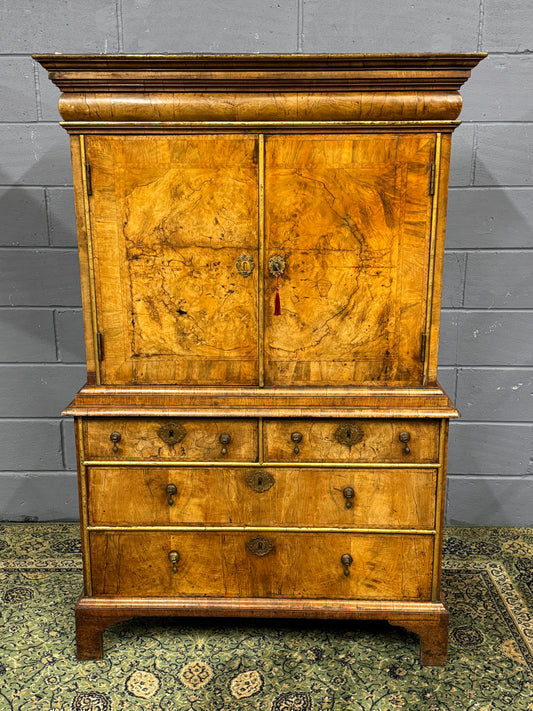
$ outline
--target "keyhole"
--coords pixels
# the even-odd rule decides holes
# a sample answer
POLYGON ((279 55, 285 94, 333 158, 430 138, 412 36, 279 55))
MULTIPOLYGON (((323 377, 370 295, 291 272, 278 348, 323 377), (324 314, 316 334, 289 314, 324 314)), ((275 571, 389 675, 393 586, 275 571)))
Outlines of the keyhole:
POLYGON ((172 438, 174 437, 174 430, 172 429, 170 429, 168 435, 169 433, 169 437, 172 438))
POLYGON ((262 484, 262 477, 258 477, 258 485, 261 486, 262 484))
POLYGON ((258 548, 258 550, 262 550, 263 549, 263 545, 260 541, 257 546, 258 548))
POLYGON ((346 435, 348 440, 352 439, 351 438, 351 430, 347 430, 346 435))

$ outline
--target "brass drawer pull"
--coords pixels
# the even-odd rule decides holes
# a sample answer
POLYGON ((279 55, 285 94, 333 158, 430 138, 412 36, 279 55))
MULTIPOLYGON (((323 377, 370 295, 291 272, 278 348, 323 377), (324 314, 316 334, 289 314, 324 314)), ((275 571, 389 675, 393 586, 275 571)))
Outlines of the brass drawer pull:
POLYGON ((171 483, 169 483, 166 487, 166 493, 168 496, 168 505, 170 506, 174 505, 174 501, 173 497, 176 496, 177 492, 177 488, 175 484, 171 483))
POLYGON ((406 454, 410 454, 410 447, 409 449, 408 442, 409 442, 411 438, 410 433, 406 432, 401 432, 399 435, 399 441, 403 443, 405 445, 404 448, 404 453, 406 454))
POLYGON ((343 554, 341 557, 341 563, 344 567, 344 575, 349 577, 350 573, 350 572, 349 568, 354 560, 350 554, 343 554))
POLYGON ((224 456, 227 454, 227 446, 231 441, 231 435, 226 433, 222 433, 219 437, 219 441, 223 446, 221 451, 221 455, 224 456))
POLYGON ((294 454, 298 455, 300 451, 299 446, 298 446, 301 442, 303 438, 302 434, 298 432, 293 432, 291 435, 291 441, 296 444, 295 445, 293 450, 294 454))
POLYGON ((118 451, 118 444, 121 440, 121 435, 120 433, 115 431, 111 433, 109 438, 113 444, 113 453, 117 453, 118 451))
POLYGON ((262 536, 257 536, 246 543, 246 548, 253 554, 259 557, 263 557, 267 555, 272 552, 275 548, 274 544, 269 540, 262 536))
POLYGON ((274 477, 269 472, 257 470, 250 473, 246 478, 246 482, 247 486, 258 493, 263 493, 270 489, 274 485, 275 481, 274 477))
POLYGON ((355 495, 354 489, 351 487, 345 487, 343 490, 343 495, 346 500, 346 504, 345 505, 347 509, 351 509, 353 505, 352 500, 354 499, 355 495))
POLYGON ((170 563, 171 561, 173 572, 174 574, 178 572, 177 569, 177 564, 180 558, 179 552, 174 550, 169 552, 168 556, 170 563))

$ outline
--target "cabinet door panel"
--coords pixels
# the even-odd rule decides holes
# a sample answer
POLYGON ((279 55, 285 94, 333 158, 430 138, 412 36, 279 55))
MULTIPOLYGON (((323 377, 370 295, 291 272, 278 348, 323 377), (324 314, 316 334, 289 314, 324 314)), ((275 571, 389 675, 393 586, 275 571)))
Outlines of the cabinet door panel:
POLYGON ((266 275, 265 338, 265 384, 371 384, 384 381, 391 385, 421 384, 422 376, 420 346, 425 324, 431 218, 431 199, 429 195, 429 171, 434 149, 434 137, 421 135, 325 136, 270 136, 266 143, 266 258, 278 253, 286 259, 286 270, 280 280, 281 316, 274 315, 275 279, 266 275))
POLYGON ((257 268, 245 277, 235 267, 239 257, 246 254, 257 264, 258 184, 255 136, 192 136, 112 137, 88 136, 85 156, 92 171, 92 195, 89 199, 93 248, 98 329, 103 337, 102 383, 251 384, 257 382, 257 268))

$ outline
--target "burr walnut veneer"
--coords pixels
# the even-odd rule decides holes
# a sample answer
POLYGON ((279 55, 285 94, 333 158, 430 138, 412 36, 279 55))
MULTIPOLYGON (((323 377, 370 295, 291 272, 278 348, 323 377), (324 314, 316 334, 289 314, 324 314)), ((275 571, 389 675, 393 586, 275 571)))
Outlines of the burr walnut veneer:
POLYGON ((65 412, 76 418, 85 589, 76 607, 78 656, 84 659, 102 656, 102 632, 107 625, 138 615, 362 618, 388 620, 420 635, 422 664, 444 664, 449 617, 439 588, 448 419, 458 414, 436 380, 441 283, 450 143, 461 106, 459 89, 483 54, 456 55, 37 56, 61 91, 60 111, 71 138, 88 372, 87 383, 65 412))

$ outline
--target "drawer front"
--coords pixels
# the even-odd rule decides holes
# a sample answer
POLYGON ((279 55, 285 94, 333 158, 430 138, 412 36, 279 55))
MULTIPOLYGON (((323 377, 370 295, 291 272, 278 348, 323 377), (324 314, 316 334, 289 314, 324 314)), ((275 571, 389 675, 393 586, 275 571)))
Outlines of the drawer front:
POLYGON ((264 425, 264 440, 265 462, 333 462, 432 463, 438 461, 440 420, 416 420, 368 419, 338 420, 334 419, 312 420, 296 419, 292 420, 265 420, 264 425))
POLYGON ((230 419, 221 420, 198 418, 125 418, 121 419, 105 418, 90 418, 85 421, 85 452, 88 459, 125 461, 160 460, 221 462, 228 461, 257 461, 258 453, 258 429, 256 420, 230 419))
POLYGON ((91 532, 91 554, 93 595, 104 596, 163 597, 168 596, 302 598, 342 598, 396 600, 430 600, 431 594, 433 535, 375 534, 344 534, 281 533, 268 531, 259 533, 213 532, 183 533, 91 532), (340 558, 349 555, 352 563, 346 566, 340 558), (179 555, 173 565, 168 556, 173 552, 179 555))
POLYGON ((436 469, 365 469, 263 468, 145 468, 139 467, 127 469, 94 467, 88 470, 89 494, 89 521, 91 525, 215 525, 353 527, 433 529, 435 518, 436 469))

